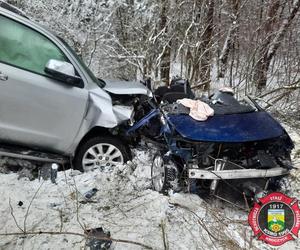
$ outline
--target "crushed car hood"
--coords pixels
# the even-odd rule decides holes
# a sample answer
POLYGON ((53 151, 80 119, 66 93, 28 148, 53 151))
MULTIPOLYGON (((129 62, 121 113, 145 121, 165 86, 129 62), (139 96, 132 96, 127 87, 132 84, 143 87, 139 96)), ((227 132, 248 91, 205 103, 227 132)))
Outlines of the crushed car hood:
POLYGON ((259 141, 278 137, 286 133, 283 127, 266 112, 261 111, 259 112, 255 112, 239 114, 223 115, 216 115, 203 122, 196 121, 187 115, 169 115, 170 120, 179 134, 184 138, 190 140, 199 141, 222 142, 226 142, 230 143, 241 142, 259 141))
POLYGON ((115 127, 123 122, 128 120, 131 118, 133 111, 133 106, 113 105, 110 96, 106 92, 99 88, 95 89, 89 91, 89 102, 88 111, 85 120, 87 122, 87 126, 91 128, 98 126, 109 128, 115 127))
POLYGON ((139 82, 137 81, 128 81, 110 80, 105 80, 106 86, 104 87, 104 91, 105 90, 108 92, 119 95, 129 95, 133 94, 142 95, 146 95, 150 97, 152 97, 152 92, 145 86, 139 82))

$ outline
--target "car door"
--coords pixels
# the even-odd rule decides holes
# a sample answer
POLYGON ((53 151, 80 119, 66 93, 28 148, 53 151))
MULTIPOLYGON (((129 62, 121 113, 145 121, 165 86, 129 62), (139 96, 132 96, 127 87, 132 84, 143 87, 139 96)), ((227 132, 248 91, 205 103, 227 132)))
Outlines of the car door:
POLYGON ((49 59, 53 59, 70 62, 64 52, 48 38, 37 31, 21 23, 4 16, 0 14, 0 140, 6 142, 40 148, 58 152, 65 152, 71 145, 81 125, 86 109, 88 98, 88 92, 83 88, 78 88, 54 79, 45 73, 44 69, 49 59))

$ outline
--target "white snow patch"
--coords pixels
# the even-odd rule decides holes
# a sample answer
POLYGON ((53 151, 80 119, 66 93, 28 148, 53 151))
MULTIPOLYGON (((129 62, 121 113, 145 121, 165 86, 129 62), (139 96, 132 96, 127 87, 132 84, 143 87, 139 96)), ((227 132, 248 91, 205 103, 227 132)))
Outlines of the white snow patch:
MULTIPOLYGON (((152 153, 150 152, 136 150, 133 162, 116 168, 112 173, 101 173, 97 171, 85 173, 70 170, 58 173, 57 186, 49 181, 18 179, 18 174, 0 174, 0 196, 2 200, 0 207, 0 233, 21 232, 14 221, 13 214, 20 228, 24 229, 24 221, 28 208, 32 202, 26 221, 26 230, 31 231, 44 231, 84 233, 83 227, 87 229, 101 227, 110 232, 113 238, 133 241, 142 243, 156 249, 164 249, 164 237, 166 246, 171 249, 272 249, 267 245, 252 238, 253 234, 247 222, 247 213, 236 209, 218 201, 206 202, 196 195, 181 193, 177 193, 166 196, 151 190, 150 171, 152 153), (84 193, 96 187, 98 191, 89 201, 84 197, 84 193), (24 202, 22 206, 17 205, 20 201, 24 202), (9 200, 13 211, 11 215, 9 200), (33 198, 38 189, 39 190, 34 199, 33 198)), ((0 236, 0 249, 83 249, 85 245, 85 239, 79 236, 61 234, 63 235, 30 235, 25 237, 17 236, 0 236)), ((299 170, 295 170, 295 180, 294 175, 289 179, 292 183, 290 192, 299 198, 299 170)), ((144 249, 140 246, 114 242, 111 249, 144 249)), ((280 249, 296 249, 300 247, 299 240, 284 244, 280 249)), ((299 135, 291 133, 292 137, 297 141, 296 146, 299 147, 300 139, 299 135)), ((300 162, 295 158, 298 166, 300 162)))

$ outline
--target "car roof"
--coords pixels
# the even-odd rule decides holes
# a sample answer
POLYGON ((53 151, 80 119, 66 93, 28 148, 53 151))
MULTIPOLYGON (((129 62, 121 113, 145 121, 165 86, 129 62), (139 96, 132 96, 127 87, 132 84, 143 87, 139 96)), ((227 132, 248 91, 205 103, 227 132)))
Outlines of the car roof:
POLYGON ((26 18, 29 19, 23 11, 12 5, 7 3, 0 0, 0 8, 2 8, 9 11, 21 16, 26 18))

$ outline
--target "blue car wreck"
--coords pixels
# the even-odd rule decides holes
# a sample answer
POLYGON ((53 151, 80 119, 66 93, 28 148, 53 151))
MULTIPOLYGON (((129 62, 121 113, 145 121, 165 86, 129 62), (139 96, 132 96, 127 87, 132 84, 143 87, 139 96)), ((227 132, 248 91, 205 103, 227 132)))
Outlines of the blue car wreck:
MULTIPOLYGON (((247 101, 237 101, 231 92, 219 91, 209 98, 200 98, 200 102, 207 103, 214 111, 214 115, 203 121, 198 121, 189 116, 190 110, 175 100, 185 98, 196 99, 186 91, 172 92, 159 96, 154 94, 154 99, 144 101, 140 110, 144 111, 140 116, 135 124, 127 130, 127 136, 131 136, 136 141, 141 140, 151 143, 151 147, 157 151, 153 160, 151 174, 153 189, 166 194, 171 189, 208 194, 221 197, 223 192, 229 188, 243 197, 258 197, 270 190, 278 188, 281 179, 293 168, 290 157, 290 153, 294 146, 291 139, 285 130, 270 114, 265 111, 253 100, 249 97, 247 101)), ((183 90, 188 88, 184 86, 183 90)))

